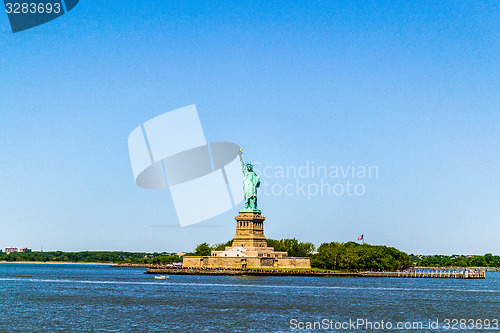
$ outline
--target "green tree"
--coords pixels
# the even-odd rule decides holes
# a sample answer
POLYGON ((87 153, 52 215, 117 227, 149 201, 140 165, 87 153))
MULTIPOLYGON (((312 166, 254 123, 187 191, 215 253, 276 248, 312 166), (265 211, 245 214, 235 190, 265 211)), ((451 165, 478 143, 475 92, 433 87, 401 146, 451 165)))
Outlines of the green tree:
POLYGON ((283 239, 279 240, 267 239, 267 245, 270 247, 274 247, 274 250, 282 252, 283 251, 288 253, 288 256, 295 257, 306 257, 311 255, 315 248, 313 244, 309 242, 300 242, 294 238, 292 239, 283 239))
POLYGON ((230 240, 225 243, 216 244, 213 246, 212 247, 213 250, 218 251, 224 251, 226 247, 231 247, 232 245, 232 240, 230 240))
POLYGON ((197 256, 209 256, 211 253, 211 248, 208 243, 204 242, 204 243, 198 245, 195 250, 194 255, 197 256))

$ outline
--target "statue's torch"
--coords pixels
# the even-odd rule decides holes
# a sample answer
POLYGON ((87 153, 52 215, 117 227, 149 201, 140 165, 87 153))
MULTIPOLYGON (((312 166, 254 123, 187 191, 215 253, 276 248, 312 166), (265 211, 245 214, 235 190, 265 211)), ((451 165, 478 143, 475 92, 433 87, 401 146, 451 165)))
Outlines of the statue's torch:
POLYGON ((242 150, 244 150, 240 148, 239 153, 238 152, 240 160, 243 168, 245 167, 245 165, 242 155, 242 150))

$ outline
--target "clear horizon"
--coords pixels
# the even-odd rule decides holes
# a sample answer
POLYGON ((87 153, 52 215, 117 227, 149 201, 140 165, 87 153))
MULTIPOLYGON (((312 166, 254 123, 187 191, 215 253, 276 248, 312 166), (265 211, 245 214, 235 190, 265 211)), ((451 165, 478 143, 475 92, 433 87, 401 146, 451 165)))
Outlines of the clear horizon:
POLYGON ((293 238, 314 243, 355 241, 363 233, 367 243, 391 246, 410 254, 500 255, 500 90, 500 2, 457 3, 321 2, 213 2, 181 3, 102 1, 81 1, 71 12, 45 24, 13 35, 6 14, 0 15, 0 40, 2 47, 0 66, 0 212, 0 247, 27 247, 35 250, 86 251, 169 252, 192 251, 199 243, 222 243, 233 238, 238 208, 189 227, 180 228, 170 190, 144 190, 135 185, 128 154, 127 139, 132 130, 149 119, 177 108, 195 104, 208 142, 225 141, 240 144, 247 160, 255 163, 262 182, 258 205, 265 217, 265 236, 272 239, 293 238))

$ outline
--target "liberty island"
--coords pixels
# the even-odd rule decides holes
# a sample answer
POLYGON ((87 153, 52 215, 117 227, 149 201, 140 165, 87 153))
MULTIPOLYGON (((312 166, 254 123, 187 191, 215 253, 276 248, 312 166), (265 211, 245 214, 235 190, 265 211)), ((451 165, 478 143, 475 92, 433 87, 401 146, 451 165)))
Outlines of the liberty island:
POLYGON ((211 251, 211 256, 187 256, 183 257, 183 266, 194 268, 228 268, 235 269, 258 268, 311 268, 310 262, 310 258, 288 257, 287 252, 274 251, 274 247, 268 247, 264 233, 264 218, 258 208, 257 191, 260 185, 260 177, 254 172, 252 163, 245 163, 243 159, 242 150, 240 149, 239 156, 244 177, 243 182, 243 188, 245 203, 244 207, 235 218, 236 222, 236 233, 232 242, 232 246, 227 247, 222 251, 211 251))

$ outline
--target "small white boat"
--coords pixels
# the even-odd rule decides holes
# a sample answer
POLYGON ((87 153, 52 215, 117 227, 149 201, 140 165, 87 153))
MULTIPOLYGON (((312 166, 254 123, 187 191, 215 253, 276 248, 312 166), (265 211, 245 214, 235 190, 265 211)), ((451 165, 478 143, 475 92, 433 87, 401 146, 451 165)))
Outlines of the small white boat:
POLYGON ((154 277, 155 279, 164 280, 168 278, 168 276, 163 275, 161 276, 156 276, 154 277))

